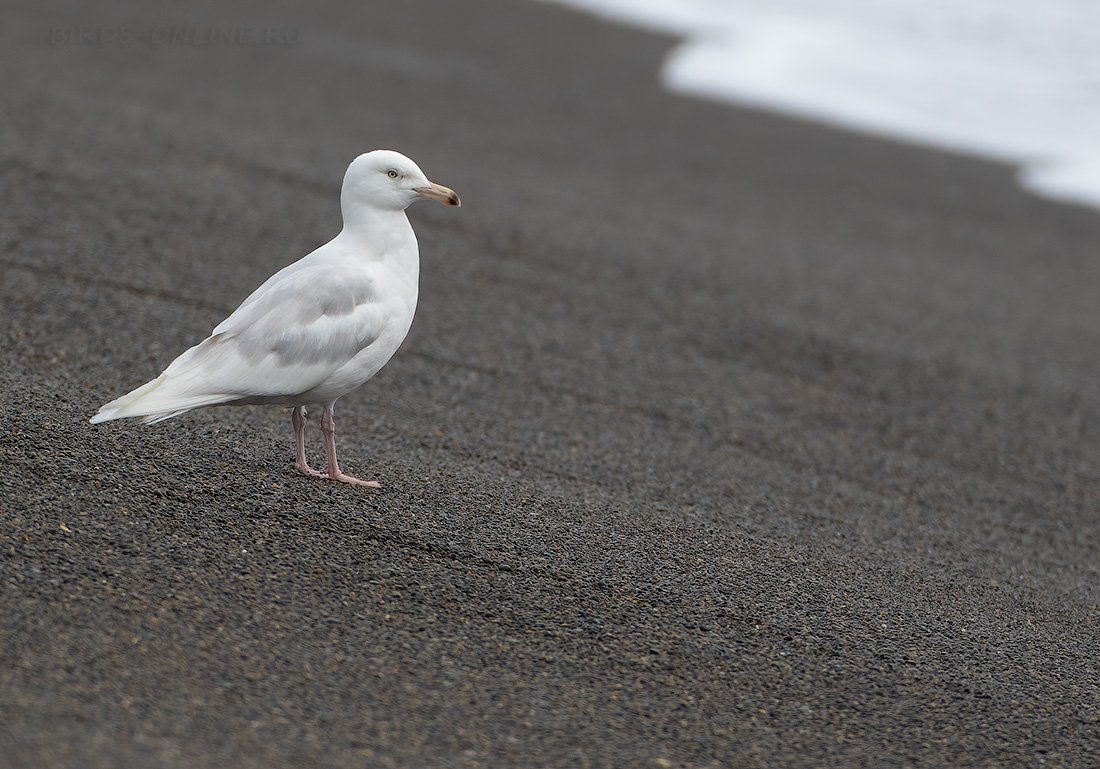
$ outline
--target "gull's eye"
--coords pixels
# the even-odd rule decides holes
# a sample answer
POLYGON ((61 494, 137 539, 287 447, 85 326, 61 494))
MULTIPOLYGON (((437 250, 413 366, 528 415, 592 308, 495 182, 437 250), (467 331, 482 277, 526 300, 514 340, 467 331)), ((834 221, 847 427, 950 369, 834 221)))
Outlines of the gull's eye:
POLYGON ((388 176, 392 179, 394 179, 398 177, 398 171, 392 169, 388 171, 388 176))

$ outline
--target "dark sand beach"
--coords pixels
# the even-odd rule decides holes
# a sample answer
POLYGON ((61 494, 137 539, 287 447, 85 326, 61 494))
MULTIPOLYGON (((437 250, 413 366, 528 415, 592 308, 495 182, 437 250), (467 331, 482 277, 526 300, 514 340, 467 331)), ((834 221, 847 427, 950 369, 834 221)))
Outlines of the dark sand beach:
POLYGON ((0 767, 1087 767, 1100 765, 1100 213, 1041 201, 1018 190, 1007 167, 675 96, 659 89, 656 71, 673 41, 539 3, 425 0, 354 7, 328 3, 303 18, 288 4, 195 4, 186 10, 113 0, 11 4, 0 36, 0 386, 0 767), (421 202, 408 211, 421 244, 421 306, 407 342, 377 378, 336 404, 344 469, 384 484, 375 492, 296 475, 289 413, 259 406, 202 410, 159 425, 87 423, 99 405, 148 380, 208 332, 266 277, 337 234, 339 180, 352 157, 379 146, 401 150, 463 198, 460 210, 421 202), (217 45, 202 37, 209 28, 232 31, 217 45), (240 27, 274 30, 259 43, 240 27))

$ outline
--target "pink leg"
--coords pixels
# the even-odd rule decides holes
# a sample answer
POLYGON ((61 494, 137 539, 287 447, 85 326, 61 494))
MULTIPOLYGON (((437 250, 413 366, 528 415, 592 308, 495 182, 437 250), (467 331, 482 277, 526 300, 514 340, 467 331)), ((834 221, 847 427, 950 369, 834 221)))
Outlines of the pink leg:
POLYGON ((292 415, 292 423, 294 428, 296 444, 296 459, 295 463, 298 470, 303 473, 314 476, 322 476, 325 474, 320 471, 312 469, 308 464, 305 452, 305 436, 307 421, 301 406, 293 408, 292 415))
POLYGON ((344 482, 362 485, 375 488, 380 488, 381 484, 375 481, 364 481, 343 473, 339 467, 337 459, 335 439, 335 425, 332 404, 324 407, 322 418, 322 429, 325 439, 328 463, 328 471, 322 475, 328 478, 344 482))

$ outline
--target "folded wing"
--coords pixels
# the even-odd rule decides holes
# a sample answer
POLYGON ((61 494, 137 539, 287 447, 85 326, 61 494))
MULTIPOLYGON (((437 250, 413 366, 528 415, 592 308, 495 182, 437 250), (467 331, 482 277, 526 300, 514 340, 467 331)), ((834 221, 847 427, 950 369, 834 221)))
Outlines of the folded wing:
POLYGON ((237 310, 214 329, 210 337, 180 355, 159 377, 102 407, 92 423, 139 415, 147 422, 160 421, 201 406, 244 401, 280 400, 308 392, 377 340, 386 325, 386 313, 378 298, 377 286, 368 274, 360 272, 338 272, 326 265, 297 265, 276 274, 247 298, 237 310))

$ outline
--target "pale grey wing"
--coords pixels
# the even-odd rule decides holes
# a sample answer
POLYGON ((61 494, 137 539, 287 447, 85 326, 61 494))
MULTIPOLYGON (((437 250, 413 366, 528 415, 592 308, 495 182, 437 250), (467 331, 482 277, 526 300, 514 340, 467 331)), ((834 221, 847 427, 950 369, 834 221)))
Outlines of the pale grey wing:
POLYGON ((211 337, 224 332, 242 331, 269 313, 273 307, 291 303, 297 298, 303 299, 301 310, 307 320, 313 312, 309 305, 328 289, 340 294, 345 302, 367 301, 373 297, 374 289, 368 276, 362 273, 345 274, 315 258, 325 247, 321 248, 308 256, 281 269, 259 286, 227 317, 212 330, 211 337))
MULTIPOLYGON (((196 349, 193 361, 179 361, 181 368, 196 368, 214 391, 238 393, 240 397, 296 395, 313 389, 381 336, 387 318, 378 297, 375 281, 365 272, 336 272, 332 267, 317 265, 304 267, 269 281, 216 329, 210 338, 196 349)), ((174 362, 165 373, 173 375, 174 362)))
POLYGON ((386 309, 378 299, 375 282, 365 273, 339 273, 324 265, 309 265, 275 275, 214 330, 212 336, 183 353, 156 379, 102 407, 93 422, 132 416, 146 416, 148 422, 166 418, 193 408, 254 398, 292 397, 312 390, 381 336, 387 321, 386 309))

